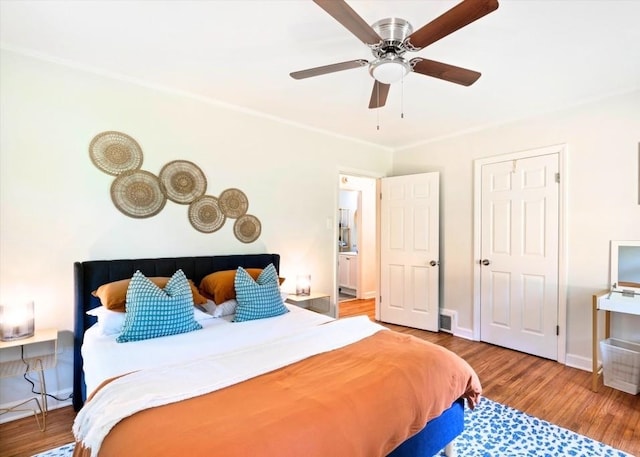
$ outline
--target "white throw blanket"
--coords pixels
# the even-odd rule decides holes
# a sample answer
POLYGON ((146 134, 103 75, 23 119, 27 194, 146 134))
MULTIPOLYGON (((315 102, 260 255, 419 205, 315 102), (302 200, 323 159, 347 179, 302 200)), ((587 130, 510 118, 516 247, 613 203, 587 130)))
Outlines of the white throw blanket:
POLYGON ((97 456, 102 442, 111 429, 121 420, 145 409, 172 403, 208 393, 278 369, 317 354, 337 349, 358 341, 386 328, 372 322, 364 315, 334 321, 253 347, 170 365, 138 371, 114 380, 98 391, 90 401, 86 403, 76 417, 73 427, 73 432, 77 441, 81 441, 85 448, 91 449, 91 457, 97 456))

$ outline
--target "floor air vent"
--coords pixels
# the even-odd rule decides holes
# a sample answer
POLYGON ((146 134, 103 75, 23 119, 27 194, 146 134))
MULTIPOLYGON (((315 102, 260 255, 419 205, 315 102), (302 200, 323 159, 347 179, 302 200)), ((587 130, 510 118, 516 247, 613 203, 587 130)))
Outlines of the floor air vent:
POLYGON ((440 330, 445 332, 452 333, 452 316, 448 315, 440 314, 439 319, 439 326, 440 330))

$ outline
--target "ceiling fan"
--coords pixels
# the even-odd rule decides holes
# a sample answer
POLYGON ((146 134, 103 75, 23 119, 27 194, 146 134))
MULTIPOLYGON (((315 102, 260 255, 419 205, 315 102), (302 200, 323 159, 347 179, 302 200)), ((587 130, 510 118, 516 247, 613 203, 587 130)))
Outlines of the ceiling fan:
POLYGON ((368 65, 370 73, 375 80, 369 105, 371 109, 381 107, 385 105, 390 85, 401 80, 410 72, 426 75, 466 86, 473 84, 481 75, 479 72, 419 57, 408 60, 403 55, 408 51, 417 51, 431 44, 497 9, 499 5, 497 0, 464 0, 434 20, 415 31, 408 21, 398 18, 386 18, 369 25, 343 0, 312 0, 317 4, 371 49, 374 58, 371 62, 361 59, 322 66, 289 73, 293 79, 302 79, 368 65))

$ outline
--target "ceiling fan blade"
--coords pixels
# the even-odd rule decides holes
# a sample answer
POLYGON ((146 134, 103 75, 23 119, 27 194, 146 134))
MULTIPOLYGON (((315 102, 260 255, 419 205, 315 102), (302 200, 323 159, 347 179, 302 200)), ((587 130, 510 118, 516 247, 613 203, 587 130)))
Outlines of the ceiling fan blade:
POLYGON ((380 82, 376 80, 374 84, 369 105, 369 109, 373 109, 381 107, 385 105, 389 90, 391 84, 385 84, 380 82))
POLYGON ((364 43, 370 45, 374 45, 382 41, 382 39, 377 32, 372 29, 370 25, 365 22, 344 0, 313 0, 317 4, 364 43))
POLYGON ((498 0, 464 0, 434 20, 414 32, 404 40, 405 46, 412 51, 416 51, 425 47, 497 9, 499 5, 498 0))
POLYGON ((356 68, 367 65, 368 61, 361 59, 349 61, 317 67, 290 73, 290 76, 295 79, 302 79, 321 75, 344 70, 356 68))
POLYGON ((473 84, 481 75, 481 73, 471 70, 431 60, 420 58, 415 58, 410 61, 414 72, 437 78, 466 86, 473 84))

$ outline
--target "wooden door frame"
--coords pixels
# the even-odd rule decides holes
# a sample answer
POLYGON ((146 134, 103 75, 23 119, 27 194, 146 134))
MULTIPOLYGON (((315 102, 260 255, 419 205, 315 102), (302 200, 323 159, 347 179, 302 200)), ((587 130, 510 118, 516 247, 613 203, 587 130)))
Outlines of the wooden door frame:
POLYGON ((473 284, 473 340, 480 341, 481 315, 481 297, 480 293, 481 275, 480 261, 481 257, 481 172, 484 165, 511 160, 523 159, 543 155, 558 154, 558 161, 560 180, 558 191, 558 310, 558 325, 560 329, 557 342, 558 362, 566 364, 567 323, 567 297, 566 212, 567 183, 566 162, 568 153, 566 144, 558 144, 550 146, 493 156, 474 160, 474 207, 473 220, 474 228, 473 269, 474 273, 473 284))

